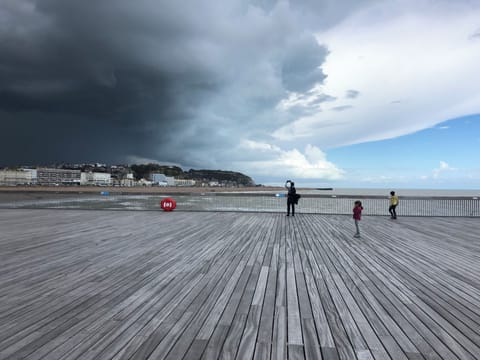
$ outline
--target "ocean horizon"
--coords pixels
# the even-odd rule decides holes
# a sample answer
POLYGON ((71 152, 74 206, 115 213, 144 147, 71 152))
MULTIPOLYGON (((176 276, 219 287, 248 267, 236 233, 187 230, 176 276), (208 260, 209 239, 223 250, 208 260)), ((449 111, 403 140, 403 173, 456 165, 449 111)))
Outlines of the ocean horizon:
POLYGON ((357 195, 362 196, 389 196, 390 191, 395 191, 396 195, 400 197, 403 196, 436 197, 456 197, 469 196, 476 197, 480 196, 480 189, 413 189, 391 188, 332 188, 332 190, 321 190, 313 188, 297 188, 297 192, 307 194, 332 195, 349 195, 353 196, 357 195))

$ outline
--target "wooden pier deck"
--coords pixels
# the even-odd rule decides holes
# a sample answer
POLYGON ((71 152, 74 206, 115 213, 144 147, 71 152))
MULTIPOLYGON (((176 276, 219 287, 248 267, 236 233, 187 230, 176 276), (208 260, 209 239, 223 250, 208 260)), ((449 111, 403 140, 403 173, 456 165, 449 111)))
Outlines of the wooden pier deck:
POLYGON ((384 217, 364 217, 361 223, 362 239, 353 239, 354 224, 349 216, 299 215, 287 218, 282 214, 253 213, 42 210, 0 210, 0 359, 117 359, 316 359, 480 359, 480 220, 469 218, 399 218, 396 222, 384 217))

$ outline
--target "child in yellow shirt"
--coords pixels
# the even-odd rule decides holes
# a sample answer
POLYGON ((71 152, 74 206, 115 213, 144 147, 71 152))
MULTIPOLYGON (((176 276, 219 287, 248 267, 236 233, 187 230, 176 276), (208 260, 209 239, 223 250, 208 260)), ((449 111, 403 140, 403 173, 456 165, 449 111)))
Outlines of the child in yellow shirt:
POLYGON ((397 219, 396 208, 399 202, 398 196, 396 196, 394 191, 391 191, 390 194, 390 203, 389 210, 392 219, 397 219))

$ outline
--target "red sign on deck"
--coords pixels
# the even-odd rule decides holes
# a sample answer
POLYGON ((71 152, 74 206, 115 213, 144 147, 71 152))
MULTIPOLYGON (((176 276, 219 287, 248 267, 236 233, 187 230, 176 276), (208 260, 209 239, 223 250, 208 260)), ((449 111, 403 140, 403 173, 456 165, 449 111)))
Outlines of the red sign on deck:
POLYGON ((176 201, 171 198, 164 198, 160 203, 161 208, 165 211, 171 211, 175 209, 176 207, 176 201))

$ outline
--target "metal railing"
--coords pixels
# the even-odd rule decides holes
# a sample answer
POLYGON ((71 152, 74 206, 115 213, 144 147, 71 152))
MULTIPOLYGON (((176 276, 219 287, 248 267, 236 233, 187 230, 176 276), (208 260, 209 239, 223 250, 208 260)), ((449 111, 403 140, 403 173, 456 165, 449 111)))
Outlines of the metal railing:
MULTIPOLYGON (((141 194, 109 193, 102 192, 97 193, 27 192, 0 192, 0 208, 86 209, 125 210, 161 210, 159 203, 163 198, 172 197, 177 203, 176 211, 224 211, 247 212, 286 212, 286 199, 283 194, 265 193, 204 193, 170 194, 147 193, 141 194)), ((434 197, 402 196, 396 213, 400 216, 443 216, 480 217, 480 200, 476 197, 434 197)), ((333 214, 351 214, 354 201, 361 200, 364 208, 363 215, 384 215, 388 214, 389 201, 387 196, 371 196, 329 195, 304 194, 296 207, 296 213, 333 214)))

